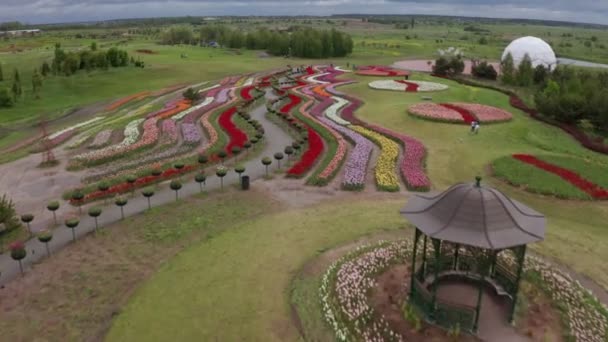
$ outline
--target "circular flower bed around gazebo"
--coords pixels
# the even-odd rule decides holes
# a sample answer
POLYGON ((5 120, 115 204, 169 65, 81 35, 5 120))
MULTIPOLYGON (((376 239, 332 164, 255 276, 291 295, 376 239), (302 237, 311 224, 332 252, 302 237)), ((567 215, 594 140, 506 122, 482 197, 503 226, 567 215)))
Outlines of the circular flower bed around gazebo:
MULTIPOLYGON (((370 302, 369 293, 377 285, 376 277, 388 269, 410 259, 413 245, 409 240, 393 242, 382 242, 374 245, 361 247, 343 257, 332 264, 324 274, 319 291, 324 317, 331 327, 339 341, 361 340, 407 341, 404 337, 392 329, 390 323, 376 311, 370 302)), ((527 256, 524 269, 524 279, 546 295, 561 315, 564 336, 571 337, 573 341, 603 342, 608 335, 608 310, 586 289, 568 275, 543 260, 533 256, 527 256)), ((405 310, 413 331, 420 320, 416 315, 405 310)), ((504 262, 513 262, 507 258, 504 262)), ((520 323, 516 320, 516 326, 520 323)))
POLYGON ((490 106, 480 104, 462 103, 444 103, 440 104, 427 102, 428 103, 420 103, 413 105, 408 108, 408 112, 412 115, 434 121, 469 124, 473 121, 477 121, 481 123, 491 123, 508 121, 512 119, 512 114, 502 109, 490 106))

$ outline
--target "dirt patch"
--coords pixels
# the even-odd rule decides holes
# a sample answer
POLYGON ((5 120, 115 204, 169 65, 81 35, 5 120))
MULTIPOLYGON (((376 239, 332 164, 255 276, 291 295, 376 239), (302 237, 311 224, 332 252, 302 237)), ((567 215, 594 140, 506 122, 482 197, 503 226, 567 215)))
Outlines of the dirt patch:
POLYGON ((145 54, 157 54, 157 52, 149 49, 139 49, 135 51, 138 53, 145 54))
MULTIPOLYGON (((374 310, 382 316, 389 324, 393 331, 402 335, 406 341, 441 342, 448 340, 446 331, 438 327, 421 322, 420 330, 416 331, 414 326, 403 317, 402 305, 407 299, 409 289, 411 269, 409 265, 400 264, 390 268, 376 278, 376 285, 373 289, 370 296, 370 303, 374 310)), ((474 336, 462 334, 457 341, 481 341, 474 336)))
POLYGON ((533 341, 544 342, 544 341, 563 342, 564 339, 561 333, 564 330, 561 321, 560 314, 555 308, 546 294, 542 290, 535 287, 527 282, 522 282, 521 286, 521 290, 525 295, 526 301, 525 306, 525 311, 522 316, 518 318, 517 329, 518 331, 528 337, 533 341))

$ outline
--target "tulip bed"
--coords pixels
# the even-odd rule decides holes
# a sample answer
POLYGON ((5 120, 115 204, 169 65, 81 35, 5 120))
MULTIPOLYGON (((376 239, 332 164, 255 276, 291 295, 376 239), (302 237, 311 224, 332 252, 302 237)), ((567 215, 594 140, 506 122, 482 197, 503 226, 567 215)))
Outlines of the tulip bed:
POLYGON ((232 155, 232 148, 237 147, 242 148, 244 144, 248 139, 246 134, 233 123, 232 118, 237 111, 237 107, 231 107, 222 113, 219 118, 219 123, 222 129, 227 133, 229 137, 229 141, 226 147, 225 146, 225 150, 228 155, 232 155))
POLYGON ((398 177, 395 171, 400 149, 398 144, 394 141, 376 132, 370 130, 361 126, 353 126, 348 127, 371 140, 379 146, 381 150, 381 153, 376 162, 375 173, 375 177, 377 186, 379 190, 394 192, 400 189, 398 177))
MULTIPOLYGON (((370 305, 369 294, 376 285, 376 277, 390 268, 411 258, 412 243, 408 241, 382 242, 372 245, 360 247, 334 262, 323 275, 319 289, 319 295, 323 317, 332 329, 337 340, 342 341, 362 340, 377 341, 404 341, 403 337, 391 329, 387 321, 370 305)), ((528 255, 525 262, 523 280, 547 294, 553 305, 560 313, 565 331, 560 331, 567 341, 586 342, 604 342, 608 337, 608 309, 595 297, 577 281, 551 264, 537 257, 528 255)), ((501 262, 512 264, 514 259, 501 253, 499 257, 501 262)))
POLYGON ((494 123, 508 121, 512 119, 512 114, 501 109, 486 105, 465 103, 445 103, 441 104, 429 103, 419 103, 409 107, 408 112, 412 115, 431 120, 444 122, 469 124, 474 121, 485 123, 494 123))
POLYGON ((109 129, 105 129, 107 130, 100 131, 95 137, 91 143, 88 147, 92 149, 95 149, 104 147, 108 145, 111 141, 112 134, 113 130, 109 129))
POLYGON ((395 69, 385 66, 362 66, 357 68, 356 74, 364 76, 389 76, 393 77, 398 76, 408 76, 410 73, 404 70, 395 69))
POLYGON ((530 192, 554 196, 565 199, 608 200, 608 165, 597 162, 566 156, 539 155, 535 156, 524 154, 515 154, 495 160, 492 164, 493 171, 495 176, 513 185, 521 187, 530 192))
POLYGON ((448 86, 443 84, 432 82, 425 81, 421 81, 387 80, 377 80, 369 83, 369 87, 373 89, 384 90, 402 91, 409 92, 427 92, 440 91, 448 89, 448 86))
POLYGON ((113 111, 124 105, 129 102, 139 101, 140 100, 151 95, 149 91, 146 91, 138 93, 125 97, 116 101, 105 107, 106 112, 107 111, 113 111))
POLYGON ((337 97, 330 97, 335 101, 337 101, 335 103, 325 110, 325 115, 330 119, 340 125, 349 125, 352 124, 348 121, 343 119, 339 116, 338 111, 343 107, 349 103, 347 100, 337 97))

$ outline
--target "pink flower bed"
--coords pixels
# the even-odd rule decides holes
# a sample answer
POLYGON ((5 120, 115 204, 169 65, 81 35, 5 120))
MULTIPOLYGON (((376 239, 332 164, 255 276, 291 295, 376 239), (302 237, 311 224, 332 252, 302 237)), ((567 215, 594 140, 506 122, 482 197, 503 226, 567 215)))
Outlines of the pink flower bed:
POLYGON ((366 76, 389 76, 393 77, 398 76, 407 76, 411 73, 405 70, 394 69, 386 66, 363 66, 357 68, 356 74, 366 76))
POLYGON ((506 111, 499 108, 494 107, 480 104, 464 103, 452 103, 452 105, 459 107, 468 111, 474 115, 477 119, 479 121, 483 123, 494 122, 499 122, 508 121, 512 119, 512 114, 506 111))
POLYGON ((163 139, 164 139, 166 143, 173 143, 177 142, 178 138, 178 132, 176 124, 174 120, 164 120, 161 125, 161 127, 163 135, 163 139))
POLYGON ((413 115, 428 119, 447 122, 460 123, 464 123, 463 117, 456 111, 435 103, 418 103, 408 108, 409 113, 413 115))

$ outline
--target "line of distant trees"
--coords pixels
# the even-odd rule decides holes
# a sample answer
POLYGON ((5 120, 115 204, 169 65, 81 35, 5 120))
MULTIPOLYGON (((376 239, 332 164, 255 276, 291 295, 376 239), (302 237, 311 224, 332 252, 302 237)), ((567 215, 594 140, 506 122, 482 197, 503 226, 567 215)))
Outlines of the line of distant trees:
POLYGON ((310 58, 344 57, 353 52, 353 42, 351 36, 347 34, 334 29, 328 30, 320 30, 309 28, 291 27, 283 31, 270 30, 266 28, 260 28, 254 31, 245 32, 222 25, 209 25, 201 28, 197 37, 189 26, 175 26, 165 31, 161 39, 162 43, 171 45, 178 44, 209 44, 214 42, 225 47, 238 49, 265 50, 274 55, 288 55, 297 57, 310 58))

